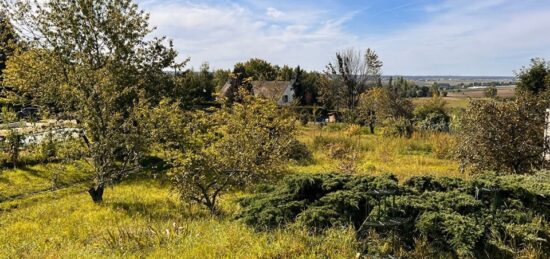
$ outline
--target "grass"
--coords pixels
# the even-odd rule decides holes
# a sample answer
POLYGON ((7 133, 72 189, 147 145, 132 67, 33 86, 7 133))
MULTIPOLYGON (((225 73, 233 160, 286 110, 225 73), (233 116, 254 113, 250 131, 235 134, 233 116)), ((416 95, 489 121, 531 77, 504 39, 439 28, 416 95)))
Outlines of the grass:
MULTIPOLYGON (((235 201, 243 193, 230 193, 223 196, 220 205, 225 215, 213 217, 200 207, 183 205, 161 180, 142 177, 135 177, 105 191, 104 204, 94 205, 86 191, 87 183, 71 184, 80 182, 90 176, 85 163, 79 162, 68 165, 51 163, 0 171, 0 258, 63 258, 67 257, 90 258, 154 257, 201 258, 223 257, 240 258, 354 258, 362 245, 356 241, 353 229, 332 229, 322 234, 314 235, 297 226, 266 232, 255 231, 232 217, 240 209, 235 201), (65 188, 52 191, 52 177, 65 188)), ((314 160, 308 164, 294 164, 289 167, 291 173, 337 172, 339 160, 330 157, 327 151, 327 144, 337 143, 355 146, 358 154, 355 162, 359 173, 374 175, 392 171, 400 179, 423 174, 468 177, 459 173, 457 162, 449 158, 449 149, 454 140, 452 136, 444 134, 416 134, 411 138, 388 138, 379 134, 368 134, 364 128, 348 129, 347 125, 336 124, 321 130, 313 126, 300 128, 300 138, 313 153, 314 160)))
MULTIPOLYGON (((94 205, 86 193, 65 193, 36 200, 34 205, 0 213, 0 257, 23 257, 40 258, 77 257, 81 258, 96 257, 112 258, 117 257, 160 257, 197 258, 230 257, 244 258, 301 257, 316 258, 320 257, 341 258, 349 258, 356 254, 357 247, 352 229, 334 229, 323 235, 310 235, 307 231, 300 229, 289 229, 270 232, 256 232, 241 223, 232 220, 231 216, 211 217, 201 209, 181 205, 176 198, 171 195, 167 188, 152 180, 135 180, 107 190, 104 204, 94 205)), ((222 204, 226 210, 233 208, 232 196, 227 196, 222 204)))
POLYGON ((0 202, 12 198, 27 194, 49 190, 74 184, 90 178, 89 169, 88 165, 83 162, 77 162, 69 164, 52 163, 48 164, 41 164, 30 166, 24 166, 14 169, 2 169, 0 172, 0 202))
POLYGON ((339 160, 331 158, 328 154, 328 145, 336 143, 348 143, 355 146, 358 153, 355 163, 360 173, 376 175, 387 173, 392 173, 402 180, 412 176, 425 175, 463 177, 468 176, 460 173, 458 161, 452 160, 451 146, 454 142, 454 138, 447 134, 415 134, 410 138, 403 138, 385 137, 380 134, 380 129, 377 134, 364 134, 365 130, 360 130, 358 135, 346 137, 345 130, 338 130, 334 131, 312 127, 301 127, 300 140, 305 143, 313 153, 314 163, 291 165, 291 171, 299 173, 317 173, 338 171, 339 160))

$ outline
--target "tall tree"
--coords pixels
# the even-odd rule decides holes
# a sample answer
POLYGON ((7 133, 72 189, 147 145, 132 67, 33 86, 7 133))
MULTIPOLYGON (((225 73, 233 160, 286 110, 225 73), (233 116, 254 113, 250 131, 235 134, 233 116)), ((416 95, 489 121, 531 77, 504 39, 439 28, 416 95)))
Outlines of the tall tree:
POLYGON ((517 86, 518 92, 526 92, 531 93, 536 95, 537 94, 550 90, 550 64, 543 59, 539 58, 535 58, 531 60, 531 65, 527 68, 523 67, 519 72, 517 76, 519 80, 517 86))
POLYGON ((6 62, 9 56, 13 55, 16 47, 17 39, 17 35, 11 23, 8 18, 7 13, 0 11, 0 85, 2 81, 2 76, 3 72, 6 67, 6 62))
POLYGON ((175 75, 175 81, 174 92, 171 96, 172 98, 177 100, 181 103, 183 107, 190 107, 199 105, 203 105, 214 100, 213 95, 215 89, 214 78, 213 74, 209 70, 209 65, 205 62, 201 67, 199 71, 188 70, 181 74, 175 75))
POLYGON ((334 80, 340 81, 344 87, 341 91, 342 96, 346 101, 346 107, 349 109, 354 109, 361 94, 367 90, 369 85, 379 85, 381 81, 381 69, 383 64, 376 53, 369 48, 363 55, 361 51, 353 49, 347 49, 336 53, 335 61, 328 64, 326 73, 334 80))
POLYGON ((238 68, 244 73, 243 76, 246 77, 250 77, 254 80, 258 80, 271 81, 277 79, 277 69, 268 62, 264 60, 256 58, 253 58, 243 63, 236 64, 235 68, 242 66, 242 68, 238 68))
POLYGON ((146 146, 146 129, 143 122, 149 97, 158 97, 158 79, 166 76, 162 69, 175 65, 176 52, 162 39, 155 38, 148 41, 144 38, 152 31, 148 24, 148 15, 139 9, 137 5, 130 0, 80 1, 64 0, 52 0, 44 2, 16 1, 2 0, 2 7, 11 15, 17 30, 22 30, 31 50, 11 58, 5 71, 5 81, 21 90, 36 93, 38 103, 43 105, 52 100, 55 107, 63 110, 75 119, 84 131, 83 138, 88 147, 87 159, 93 168, 94 180, 88 192, 94 202, 102 202, 105 187, 120 180, 126 175, 139 169, 139 160, 146 146), (57 96, 51 100, 47 96, 57 96))
POLYGON ((284 65, 284 66, 279 69, 278 68, 277 74, 278 74, 276 79, 279 80, 285 81, 289 81, 293 79, 295 79, 296 75, 295 76, 296 70, 294 70, 290 67, 288 65, 284 65))

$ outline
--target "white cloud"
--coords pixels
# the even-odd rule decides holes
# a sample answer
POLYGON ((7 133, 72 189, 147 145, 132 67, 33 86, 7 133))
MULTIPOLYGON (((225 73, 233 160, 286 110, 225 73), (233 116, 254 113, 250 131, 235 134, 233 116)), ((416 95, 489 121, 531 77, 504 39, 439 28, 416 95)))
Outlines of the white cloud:
POLYGON ((515 4, 500 0, 492 0, 483 3, 464 1, 449 1, 438 7, 431 7, 430 11, 439 10, 428 22, 416 25, 387 34, 369 38, 364 41, 378 51, 385 64, 385 71, 389 73, 402 74, 451 74, 474 75, 512 75, 514 70, 529 62, 530 57, 550 57, 550 35, 547 30, 550 26, 550 8, 533 9, 521 4, 515 4))
POLYGON ((175 46, 183 57, 191 56, 191 66, 199 67, 200 63, 207 61, 214 68, 231 68, 235 63, 256 57, 265 59, 275 64, 288 64, 294 66, 298 65, 311 69, 322 69, 328 62, 335 51, 345 46, 349 46, 355 37, 344 33, 342 29, 343 23, 351 18, 347 14, 341 19, 330 19, 330 17, 319 17, 320 11, 310 10, 298 10, 301 16, 278 14, 278 10, 273 10, 270 17, 259 15, 255 11, 238 4, 212 5, 185 3, 174 3, 169 5, 147 5, 145 9, 151 13, 151 24, 157 27, 156 35, 166 35, 174 40, 175 46), (280 19, 275 22, 271 20, 274 15, 282 15, 280 19))
POLYGON ((235 63, 255 57, 262 58, 276 64, 299 65, 308 69, 322 70, 337 50, 349 47, 364 49, 370 47, 377 51, 384 62, 385 74, 450 74, 473 75, 511 75, 512 71, 529 62, 529 58, 538 56, 550 58, 550 35, 547 30, 550 26, 550 9, 548 4, 532 4, 538 0, 513 1, 509 0, 447 0, 438 5, 422 6, 427 19, 395 30, 374 34, 368 30, 379 24, 362 24, 363 32, 351 31, 346 25, 356 17, 359 11, 334 13, 312 7, 283 8, 284 12, 269 6, 256 7, 228 2, 204 4, 195 4, 188 2, 172 2, 160 4, 154 1, 147 2, 145 9, 151 13, 151 24, 158 27, 156 35, 165 35, 173 39, 176 47, 184 57, 190 56, 192 66, 197 67, 206 60, 215 68, 231 68, 235 63))
POLYGON ((267 16, 274 18, 278 18, 285 15, 284 14, 282 11, 272 7, 268 7, 266 12, 267 16))

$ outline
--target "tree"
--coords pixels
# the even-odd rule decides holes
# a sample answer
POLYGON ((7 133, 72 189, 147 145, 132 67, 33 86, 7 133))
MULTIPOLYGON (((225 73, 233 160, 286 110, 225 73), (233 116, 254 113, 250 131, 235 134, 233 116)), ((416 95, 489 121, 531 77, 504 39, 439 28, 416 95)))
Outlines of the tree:
POLYGON ((219 90, 220 90, 222 86, 226 83, 227 83, 230 78, 231 71, 229 70, 218 69, 214 71, 213 76, 213 82, 218 91, 219 90))
POLYGON ((265 179, 285 166, 289 155, 290 145, 294 142, 295 122, 292 116, 288 115, 274 103, 266 100, 255 99, 249 96, 243 96, 243 103, 236 103, 229 107, 211 110, 207 112, 199 111, 191 113, 186 113, 179 110, 177 106, 168 102, 153 111, 153 116, 157 122, 155 134, 169 153, 169 160, 172 165, 170 172, 174 188, 179 194, 182 200, 191 203, 197 203, 205 206, 213 213, 217 213, 217 202, 220 195, 229 189, 236 188, 241 188, 247 184, 265 179))
POLYGON ((17 35, 12 25, 8 19, 6 13, 0 11, 0 85, 2 81, 2 76, 3 72, 6 67, 6 62, 9 56, 13 55, 16 48, 17 39, 17 35))
POLYGON ((520 95, 515 101, 499 102, 495 100, 472 100, 461 119, 460 141, 458 150, 459 157, 463 166, 470 168, 476 171, 491 170, 499 172, 524 173, 543 167, 544 138, 543 134, 545 123, 544 113, 549 104, 549 100, 545 100, 529 95, 524 96, 520 95))
POLYGON ((10 15, 17 25, 16 29, 25 31, 24 36, 29 45, 29 51, 13 57, 8 63, 5 73, 5 81, 23 91, 33 92, 36 97, 36 102, 44 106, 51 105, 63 111, 76 120, 79 126, 84 129, 83 140, 87 145, 88 149, 86 157, 94 172, 94 182, 88 191, 93 201, 97 203, 103 201, 103 193, 106 186, 120 181, 126 175, 139 169, 139 161, 147 143, 147 130, 144 123, 148 101, 158 99, 163 92, 159 90, 167 76, 163 69, 175 65, 176 52, 161 39, 155 38, 146 42, 146 35, 151 32, 148 22, 148 15, 142 11, 130 0, 83 1, 53 0, 45 2, 11 1, 4 0, 1 5, 10 15))
POLYGON ((244 63, 239 63, 235 65, 235 68, 242 66, 243 77, 250 77, 254 80, 271 81, 276 79, 277 75, 277 71, 274 66, 273 66, 268 62, 264 60, 256 58, 252 58, 244 63))
POLYGON ((371 133, 374 133, 376 125, 388 118, 399 119, 397 118, 410 119, 412 116, 412 112, 413 106, 410 100, 405 99, 398 96, 393 92, 386 88, 380 87, 374 87, 361 95, 359 101, 358 112, 360 120, 364 122, 364 124, 368 125, 371 133))
POLYGON ((441 93, 440 95, 440 91, 439 84, 436 82, 434 82, 431 87, 432 98, 433 97, 440 97, 441 93))
POLYGON ((215 89, 214 76, 209 70, 209 65, 205 62, 197 73, 191 69, 181 74, 175 75, 175 83, 174 92, 171 96, 179 102, 185 107, 193 107, 199 105, 203 105, 214 100, 213 94, 215 89))
POLYGON ((495 98, 496 97, 498 92, 497 88, 493 85, 485 89, 484 93, 485 97, 491 98, 495 98))
POLYGON ((367 49, 364 55, 359 51, 352 49, 348 49, 336 53, 336 59, 327 65, 327 75, 332 79, 341 82, 341 84, 334 84, 334 86, 343 86, 343 89, 339 89, 340 94, 345 99, 346 107, 351 110, 355 108, 360 95, 368 89, 368 84, 375 85, 380 85, 381 77, 381 71, 382 63, 379 59, 378 55, 371 49, 367 49))
MULTIPOLYGON (((289 81, 296 78, 295 77, 296 70, 294 70, 290 67, 288 65, 284 65, 282 68, 278 69, 277 74, 277 80, 288 81, 289 81)), ((300 67, 295 68, 298 70, 299 68, 300 67)))
POLYGON ((445 108, 446 102, 443 98, 439 97, 433 97, 428 101, 418 106, 414 110, 414 117, 415 123, 417 128, 421 130, 434 131, 449 131, 450 117, 447 113, 445 108))
POLYGON ((519 72, 517 76, 519 80, 517 86, 518 92, 526 92, 531 93, 536 95, 544 92, 550 89, 550 65, 543 59, 539 58, 535 58, 531 60, 531 66, 527 68, 523 67, 519 72))

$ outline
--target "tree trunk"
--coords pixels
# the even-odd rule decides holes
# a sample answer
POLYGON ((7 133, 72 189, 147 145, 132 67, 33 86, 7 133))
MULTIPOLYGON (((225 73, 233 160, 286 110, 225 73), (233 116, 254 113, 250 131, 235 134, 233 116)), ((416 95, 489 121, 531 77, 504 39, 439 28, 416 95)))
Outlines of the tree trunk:
POLYGON ((104 186, 102 185, 97 185, 99 186, 91 187, 88 191, 88 192, 95 203, 101 203, 103 200, 104 186))
POLYGON ((369 125, 370 133, 373 134, 375 133, 375 127, 374 123, 369 123, 369 125))

